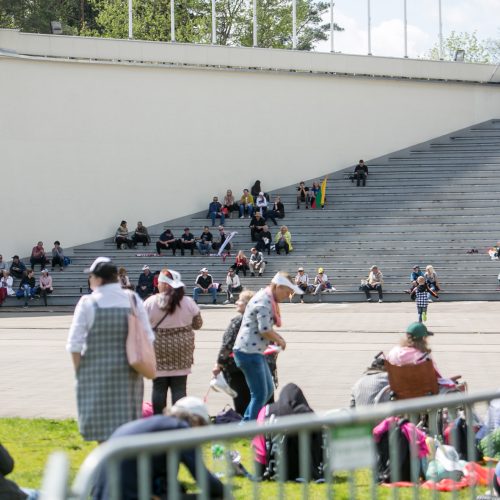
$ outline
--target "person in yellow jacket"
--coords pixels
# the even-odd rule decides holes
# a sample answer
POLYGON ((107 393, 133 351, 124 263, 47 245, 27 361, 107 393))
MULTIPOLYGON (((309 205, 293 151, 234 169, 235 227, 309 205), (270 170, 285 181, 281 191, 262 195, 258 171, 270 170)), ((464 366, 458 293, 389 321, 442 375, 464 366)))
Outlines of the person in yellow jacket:
POLYGON ((286 226, 281 226, 280 230, 279 230, 274 239, 276 252, 279 255, 281 252, 281 250, 284 250, 286 255, 293 250, 291 239, 291 234, 286 226))

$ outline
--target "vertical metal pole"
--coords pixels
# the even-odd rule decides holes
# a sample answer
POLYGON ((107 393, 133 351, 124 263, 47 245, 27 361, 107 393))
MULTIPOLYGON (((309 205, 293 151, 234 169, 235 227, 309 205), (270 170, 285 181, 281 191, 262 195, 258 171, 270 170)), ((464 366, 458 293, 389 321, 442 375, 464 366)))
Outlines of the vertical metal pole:
POLYGON ((444 56, 443 51, 443 43, 442 22, 442 4, 441 0, 439 0, 439 56, 442 61, 444 56))
POLYGON ((368 24, 368 55, 372 55, 371 48, 371 4, 370 0, 367 0, 367 14, 368 20, 367 18, 368 24))
POLYGON ((258 46, 257 31, 257 0, 253 0, 253 47, 257 47, 258 46))
POLYGON ((334 54, 334 9, 335 3, 331 0, 330 3, 330 46, 331 44, 330 52, 334 54))
POLYGON ((216 43, 216 5, 215 1, 217 0, 212 0, 212 44, 215 45, 216 43))
POLYGON ((129 0, 128 3, 128 37, 129 39, 133 39, 133 19, 132 4, 133 0, 129 0))
POLYGON ((171 42, 175 42, 176 41, 175 34, 175 0, 170 0, 170 4, 171 24, 171 42))
POLYGON ((296 16, 296 0, 293 0, 292 3, 292 45, 293 49, 296 49, 297 43, 297 37, 296 16))
POLYGON ((408 59, 408 45, 407 20, 407 0, 404 0, 404 57, 408 59))

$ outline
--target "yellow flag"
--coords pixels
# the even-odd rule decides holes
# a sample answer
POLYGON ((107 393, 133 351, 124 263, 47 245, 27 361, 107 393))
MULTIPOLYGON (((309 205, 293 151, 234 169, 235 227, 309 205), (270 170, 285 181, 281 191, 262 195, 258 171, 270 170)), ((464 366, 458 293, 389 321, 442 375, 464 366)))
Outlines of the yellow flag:
POLYGON ((327 177, 326 175, 323 181, 322 180, 321 189, 321 206, 324 206, 326 195, 326 191, 327 177))

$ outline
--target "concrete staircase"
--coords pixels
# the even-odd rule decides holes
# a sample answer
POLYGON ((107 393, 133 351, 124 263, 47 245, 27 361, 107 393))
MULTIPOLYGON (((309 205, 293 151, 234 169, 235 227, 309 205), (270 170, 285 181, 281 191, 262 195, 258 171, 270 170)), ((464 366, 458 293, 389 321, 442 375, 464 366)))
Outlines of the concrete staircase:
MULTIPOLYGON (((423 267, 431 263, 439 276, 443 290, 440 300, 500 300, 500 292, 496 292, 500 261, 491 261, 485 250, 500 240, 500 120, 493 120, 368 162, 370 173, 366 187, 358 187, 345 178, 345 173, 352 171, 352 166, 328 176, 327 203, 324 210, 297 210, 295 204, 297 178, 294 184, 271 193, 280 194, 285 205, 286 217, 283 221, 292 233, 294 250, 289 256, 270 254, 265 278, 242 277, 243 285, 254 290, 263 286, 277 270, 285 270, 295 275, 297 267, 304 266, 312 279, 318 267, 323 267, 337 289, 336 293, 324 294, 323 301, 365 301, 364 294, 358 291, 360 279, 365 278, 371 265, 376 263, 385 274, 384 301, 409 300, 403 291, 408 288, 408 278, 414 263, 423 267), (466 254, 472 248, 479 249, 479 254, 466 254)), ((154 244, 163 228, 170 227, 176 237, 180 237, 183 228, 188 225, 195 236, 199 236, 207 220, 204 211, 149 228, 153 244, 132 250, 117 250, 111 238, 76 247, 67 252, 74 262, 63 272, 54 272, 55 293, 49 298, 50 305, 74 305, 87 288, 86 276, 81 272, 97 255, 111 256, 116 264, 127 268, 131 280, 135 283, 145 263, 153 270, 169 267, 181 272, 185 283, 191 285, 201 267, 207 266, 216 281, 225 284, 226 269, 234 261, 235 250, 244 249, 248 256, 251 243, 248 219, 230 218, 225 225, 228 231, 238 231, 231 255, 224 263, 220 257, 203 257, 198 254, 174 257, 168 252, 159 257, 138 257, 138 253, 154 253, 154 244)), ((241 186, 220 186, 220 197, 228 187, 239 194, 241 186)), ((14 299, 8 299, 7 305, 22 305, 14 299)), ((305 301, 317 301, 316 297, 307 296, 305 301)), ((273 236, 277 230, 269 220, 273 236)), ((208 192, 207 205, 213 194, 208 192)), ((131 228, 136 221, 128 221, 131 228)))

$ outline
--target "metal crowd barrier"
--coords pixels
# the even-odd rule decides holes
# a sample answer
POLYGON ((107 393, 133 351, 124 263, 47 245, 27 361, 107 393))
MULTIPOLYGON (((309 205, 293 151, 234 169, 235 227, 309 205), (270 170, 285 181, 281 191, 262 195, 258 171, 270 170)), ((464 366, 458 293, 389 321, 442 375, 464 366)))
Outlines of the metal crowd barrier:
MULTIPOLYGON (((299 487, 303 499, 309 498, 311 481, 309 445, 312 431, 322 431, 324 438, 323 455, 325 467, 325 483, 319 486, 321 490, 320 497, 316 486, 313 498, 339 498, 334 490, 334 473, 348 471, 348 498, 357 498, 356 470, 371 469, 370 499, 377 498, 377 468, 373 438, 371 434, 372 428, 387 417, 403 415, 414 423, 423 412, 429 415, 430 434, 438 432, 436 416, 444 407, 452 414, 459 409, 465 417, 467 425, 467 449, 469 462, 475 460, 475 442, 473 412, 484 413, 491 400, 500 398, 500 389, 470 395, 461 393, 432 396, 331 412, 324 416, 308 414, 278 418, 275 422, 260 425, 254 422, 243 425, 230 424, 195 428, 188 430, 160 432, 110 440, 92 451, 81 466, 73 483, 70 488, 67 459, 59 453, 49 459, 43 480, 41 500, 51 500, 88 499, 98 470, 102 467, 106 468, 110 489, 110 500, 120 500, 120 464, 123 459, 137 458, 138 496, 140 500, 151 500, 151 485, 150 476, 152 456, 165 453, 167 460, 168 500, 180 500, 181 494, 177 474, 180 454, 183 450, 194 449, 196 454, 199 492, 198 498, 204 500, 209 498, 206 475, 200 474, 203 457, 203 446, 209 443, 221 443, 224 447, 225 473, 223 478, 225 498, 233 498, 234 472, 229 452, 235 440, 266 434, 294 434, 299 436, 299 461, 302 483, 299 487)), ((399 460, 394 427, 389 431, 389 446, 391 454, 391 481, 398 481, 398 470, 399 460)), ((417 483, 418 471, 418 460, 416 446, 413 441, 410 446, 413 498, 420 498, 422 492, 417 483)), ((286 499, 284 461, 279 461, 275 498, 286 499)), ((257 499, 261 497, 261 482, 252 481, 252 498, 257 499)), ((460 498, 476 498, 477 491, 474 486, 460 493, 460 498)), ((439 493, 434 490, 425 497, 437 498, 439 493)), ((398 489, 394 488, 392 494, 393 498, 398 498, 398 489)), ((458 493, 454 492, 451 497, 458 498, 458 493)), ((210 462, 205 462, 210 470, 210 462)))

